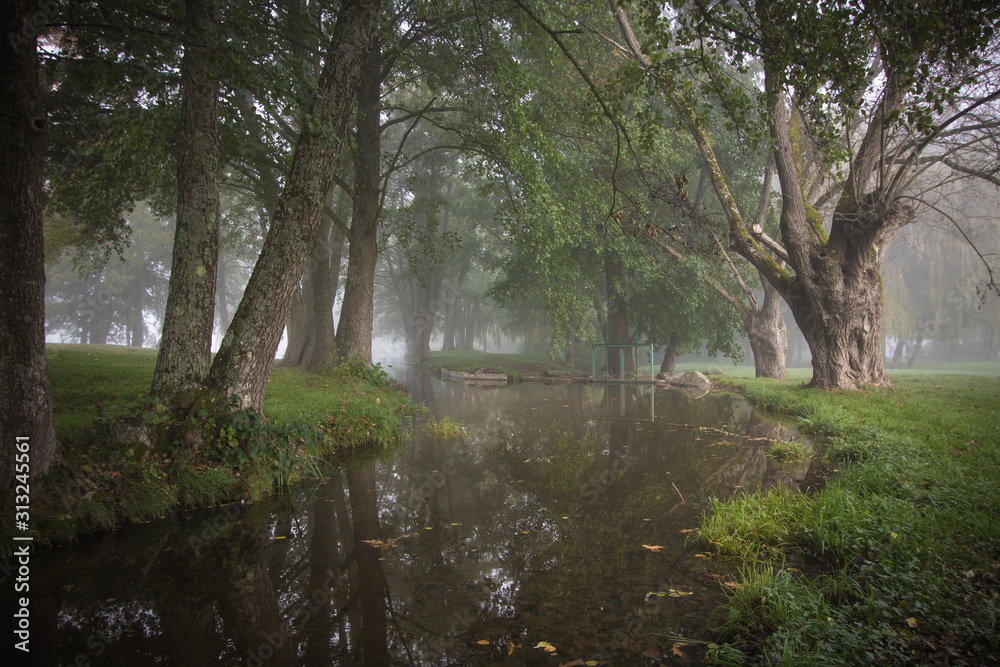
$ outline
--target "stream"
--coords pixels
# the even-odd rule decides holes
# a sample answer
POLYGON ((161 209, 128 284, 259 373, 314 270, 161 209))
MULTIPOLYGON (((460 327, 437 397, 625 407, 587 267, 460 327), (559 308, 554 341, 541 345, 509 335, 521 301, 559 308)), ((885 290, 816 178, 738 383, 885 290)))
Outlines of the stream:
POLYGON ((412 374, 405 378, 415 399, 426 404, 429 412, 416 416, 411 438, 391 452, 261 502, 184 513, 124 529, 35 557, 31 586, 35 664, 56 665, 576 665, 699 664, 721 616, 711 618, 724 598, 722 582, 734 575, 736 564, 704 554, 692 531, 713 497, 728 498, 744 490, 781 485, 798 488, 810 464, 781 465, 764 455, 769 440, 796 437, 789 427, 763 420, 738 396, 714 393, 696 399, 682 392, 643 385, 523 384, 499 388, 479 387, 412 374), (422 424, 446 416, 462 425, 465 434, 453 439, 431 437, 422 424))

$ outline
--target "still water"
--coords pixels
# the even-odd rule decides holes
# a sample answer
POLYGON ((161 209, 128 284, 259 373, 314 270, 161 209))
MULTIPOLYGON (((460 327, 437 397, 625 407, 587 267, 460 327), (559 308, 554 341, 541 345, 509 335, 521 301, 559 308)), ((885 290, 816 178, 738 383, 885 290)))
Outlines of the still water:
POLYGON ((711 634, 711 619, 732 564, 706 557, 690 532, 712 499, 763 486, 796 486, 808 467, 785 468, 764 455, 768 440, 793 437, 786 427, 763 421, 738 397, 712 394, 696 399, 677 391, 630 386, 524 384, 501 388, 481 388, 414 375, 407 378, 412 394, 430 409, 415 422, 411 439, 381 461, 360 464, 266 502, 191 513, 128 529, 41 557, 32 583, 34 638, 45 637, 40 665, 471 665, 698 664, 711 634), (466 435, 452 440, 430 437, 421 424, 444 415, 463 424, 466 435))

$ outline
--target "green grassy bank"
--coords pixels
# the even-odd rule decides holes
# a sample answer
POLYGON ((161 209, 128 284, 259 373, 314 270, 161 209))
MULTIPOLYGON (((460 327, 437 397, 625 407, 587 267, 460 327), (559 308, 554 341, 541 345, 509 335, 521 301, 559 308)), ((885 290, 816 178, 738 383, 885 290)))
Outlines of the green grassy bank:
POLYGON ((730 582, 730 598, 722 629, 724 643, 709 653, 719 662, 727 664, 992 664, 1000 663, 1000 396, 1000 380, 994 376, 892 373, 893 388, 850 392, 809 390, 798 380, 780 381, 722 378, 756 406, 791 417, 823 443, 833 475, 821 491, 811 496, 778 492, 748 494, 728 503, 718 502, 701 523, 699 538, 717 553, 744 559, 741 581, 730 582))
MULTIPOLYGON (((31 485, 31 527, 39 543, 69 540, 81 532, 109 529, 128 521, 146 521, 182 507, 197 507, 238 500, 256 500, 304 476, 319 475, 330 462, 361 453, 374 453, 401 441, 404 435, 402 417, 413 409, 405 389, 388 380, 379 369, 369 369, 360 364, 346 364, 320 373, 276 365, 268 383, 262 414, 222 402, 220 410, 196 410, 183 422, 171 422, 162 406, 142 406, 156 362, 156 350, 109 346, 49 345, 48 355, 58 447, 57 457, 48 473, 31 485), (123 419, 139 428, 151 426, 166 439, 155 442, 123 440, 119 426, 123 419)), ((2 532, 11 533, 12 525, 4 522, 2 532)))

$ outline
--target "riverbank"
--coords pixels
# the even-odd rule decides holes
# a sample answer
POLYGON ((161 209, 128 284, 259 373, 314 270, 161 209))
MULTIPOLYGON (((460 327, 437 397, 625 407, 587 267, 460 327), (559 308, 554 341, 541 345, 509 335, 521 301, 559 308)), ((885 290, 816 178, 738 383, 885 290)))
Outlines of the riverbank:
POLYGON ((909 373, 890 374, 893 388, 850 392, 805 389, 800 380, 778 381, 722 377, 721 382, 740 392, 756 407, 791 417, 801 429, 821 437, 834 475, 818 494, 751 493, 729 502, 716 502, 712 513, 702 518, 699 539, 716 553, 744 560, 741 581, 730 582, 728 608, 720 644, 711 652, 721 664, 893 664, 916 663, 997 664, 1000 660, 1000 523, 1000 418, 1000 380, 994 377, 909 373))
MULTIPOLYGON (((177 441, 164 447, 125 446, 111 434, 116 420, 137 416, 147 425, 170 428, 160 406, 141 408, 155 366, 156 350, 98 345, 49 345, 48 358, 54 405, 53 416, 59 447, 51 469, 31 484, 30 525, 36 544, 65 542, 82 533, 111 529, 131 521, 147 521, 181 508, 206 507, 234 501, 253 502, 303 477, 321 475, 324 468, 353 455, 373 455, 400 442, 404 436, 402 417, 414 410, 405 388, 388 380, 378 368, 371 370, 357 363, 317 373, 279 365, 274 368, 268 384, 262 414, 233 408, 196 415, 193 427, 206 434, 203 442, 192 448, 177 441)), ((13 526, 7 522, 0 525, 0 545, 12 545, 13 526)))
POLYGON ((506 374, 509 382, 520 382, 532 377, 541 377, 546 371, 579 374, 583 372, 547 358, 512 354, 486 353, 473 350, 458 350, 445 352, 432 352, 430 358, 426 361, 415 364, 417 371, 439 378, 442 368, 464 373, 471 373, 485 368, 490 374, 506 374))

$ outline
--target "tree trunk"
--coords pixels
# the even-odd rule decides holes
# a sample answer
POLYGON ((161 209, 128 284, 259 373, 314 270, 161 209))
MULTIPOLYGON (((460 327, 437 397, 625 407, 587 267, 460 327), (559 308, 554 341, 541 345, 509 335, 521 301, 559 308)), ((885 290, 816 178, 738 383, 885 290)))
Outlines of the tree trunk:
POLYGON ((194 402, 193 391, 204 386, 209 370, 215 307, 220 221, 219 198, 219 151, 217 121, 219 83, 212 73, 213 50, 219 23, 219 0, 185 0, 186 24, 184 53, 181 65, 181 119, 178 155, 178 205, 168 295, 157 361, 149 393, 174 409, 187 410, 194 402))
POLYGON ((220 340, 229 324, 229 311, 226 284, 227 279, 226 274, 226 262, 221 256, 218 262, 216 284, 216 314, 218 322, 217 330, 219 334, 220 340))
POLYGON ((333 309, 336 294, 343 235, 328 216, 324 215, 319 235, 312 252, 312 270, 311 274, 312 302, 311 326, 308 338, 309 345, 303 357, 302 365, 311 370, 332 363, 336 348, 333 309))
POLYGON ((478 303, 470 303, 467 307, 465 321, 465 331, 464 340, 461 347, 467 350, 473 349, 475 334, 478 322, 480 307, 478 303))
POLYGON ((907 360, 907 369, 911 369, 919 356, 922 349, 922 344, 924 340, 924 336, 922 332, 919 332, 915 339, 910 352, 910 355, 907 360))
POLYGON ((137 347, 143 347, 145 336, 145 324, 143 314, 143 303, 145 294, 145 290, 142 286, 138 284, 134 286, 134 293, 132 319, 130 327, 131 333, 130 345, 137 347))
POLYGON ((307 126, 300 134, 284 191, 280 198, 259 257, 238 308, 211 369, 212 382, 224 386, 239 397, 242 407, 260 408, 274 357, 295 291, 318 228, 321 205, 329 188, 332 174, 339 163, 359 78, 369 52, 379 4, 378 0, 361 0, 343 4, 329 44, 317 96, 310 106, 308 117, 324 120, 323 132, 315 132, 307 126))
MULTIPOLYGON (((609 341, 612 345, 631 343, 629 325, 626 309, 626 300, 622 291, 621 281, 623 277, 623 268, 620 260, 613 251, 605 250, 605 277, 608 296, 607 319, 609 330, 609 341)), ((627 348, 608 347, 607 370, 608 377, 625 378, 630 374, 635 375, 635 365, 633 355, 634 348, 627 348), (624 348, 624 368, 621 367, 621 352, 624 348)))
MULTIPOLYGON (((381 80, 380 59, 375 50, 363 70, 358 89, 358 106, 356 120, 357 144, 355 152, 355 170, 352 218, 349 239, 349 257, 344 296, 336 336, 337 352, 342 359, 354 354, 370 364, 373 326, 374 279, 378 253, 377 241, 380 190, 381 130, 379 121, 381 80)), ((378 49, 376 40, 373 48, 378 49)))
POLYGON ((679 350, 682 340, 681 334, 677 331, 672 331, 669 342, 665 350, 664 358, 661 364, 660 372, 674 373, 676 369, 676 364, 679 350))
MULTIPOLYGON (((445 309, 444 313, 445 329, 442 346, 442 351, 450 351, 456 349, 456 324, 461 303, 456 296, 451 295, 451 299, 445 302, 445 309)), ((460 338, 464 339, 464 336, 460 334, 460 338)))
POLYGON ((300 283, 293 292, 285 329, 287 340, 285 354, 282 360, 282 365, 298 366, 301 361, 304 348, 306 344, 307 329, 306 310, 304 303, 304 291, 300 283))
POLYGON ((37 52, 37 2, 4 2, 0 14, 0 24, 13 31, 5 35, 0 46, 0 170, 0 337, 0 468, 0 508, 5 509, 15 499, 8 491, 15 475, 15 455, 22 443, 30 456, 30 474, 36 478, 48 469, 56 447, 52 418, 52 403, 45 349, 45 282, 42 205, 43 201, 43 135, 47 121, 38 101, 39 67, 37 52))
POLYGON ((764 300, 760 310, 744 320, 744 324, 754 358, 755 376, 778 379, 787 379, 786 356, 788 345, 787 329, 781 314, 780 303, 780 296, 775 288, 762 277, 762 283, 764 291, 764 300))

